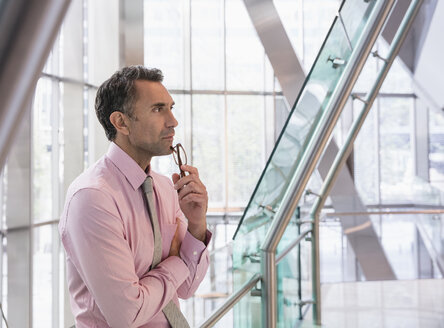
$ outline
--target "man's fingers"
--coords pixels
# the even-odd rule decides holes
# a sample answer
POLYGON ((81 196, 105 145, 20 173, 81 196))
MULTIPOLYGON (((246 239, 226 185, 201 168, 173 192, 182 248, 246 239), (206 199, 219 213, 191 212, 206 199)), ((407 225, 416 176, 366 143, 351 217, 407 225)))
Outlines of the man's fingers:
POLYGON ((207 199, 205 195, 196 193, 190 193, 186 195, 180 200, 182 204, 183 203, 186 203, 191 202, 198 203, 198 204, 206 202, 207 199))
POLYGON ((186 176, 187 177, 182 178, 174 184, 174 188, 177 190, 181 190, 182 189, 186 186, 187 188, 194 184, 197 191, 198 190, 206 190, 205 186, 203 184, 199 179, 198 177, 190 175, 186 176))
POLYGON ((184 186, 178 191, 179 197, 180 198, 187 194, 191 192, 196 193, 203 193, 205 189, 200 185, 194 181, 192 181, 190 182, 184 186))
POLYGON ((198 172, 197 168, 194 167, 189 165, 183 164, 181 167, 182 170, 198 176, 198 172))

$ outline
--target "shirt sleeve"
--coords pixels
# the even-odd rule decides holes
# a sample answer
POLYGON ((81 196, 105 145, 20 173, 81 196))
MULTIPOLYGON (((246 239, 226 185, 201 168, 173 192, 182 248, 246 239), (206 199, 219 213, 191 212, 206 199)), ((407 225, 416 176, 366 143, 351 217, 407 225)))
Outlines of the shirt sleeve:
POLYGON ((187 231, 181 245, 180 256, 187 266, 190 273, 186 278, 177 291, 179 297, 183 299, 191 298, 204 278, 208 269, 210 261, 207 246, 211 238, 211 232, 207 230, 206 235, 206 244, 197 239, 187 231))
POLYGON ((100 310, 111 327, 138 327, 148 322, 170 301, 189 274, 188 266, 178 257, 169 257, 157 265, 155 269, 149 271, 143 278, 139 279, 136 273, 132 252, 126 240, 125 231, 117 206, 111 196, 100 190, 94 189, 82 189, 73 196, 68 205, 60 233, 68 256, 73 263, 100 310))
POLYGON ((176 212, 176 217, 182 220, 184 222, 179 226, 184 230, 180 232, 183 237, 180 252, 180 256, 181 258, 188 268, 189 274, 180 286, 177 291, 178 296, 183 299, 191 298, 204 278, 208 269, 210 261, 209 253, 207 248, 212 236, 211 232, 207 230, 206 235, 205 243, 195 238, 187 229, 187 222, 183 213, 180 208, 177 193, 174 189, 176 212))

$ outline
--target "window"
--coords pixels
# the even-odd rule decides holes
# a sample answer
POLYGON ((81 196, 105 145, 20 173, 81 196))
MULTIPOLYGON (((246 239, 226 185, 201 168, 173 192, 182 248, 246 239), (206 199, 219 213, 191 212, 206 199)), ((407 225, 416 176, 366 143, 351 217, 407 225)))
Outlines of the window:
MULTIPOLYGON (((274 120, 264 118, 274 115, 276 101, 268 101, 266 97, 279 98, 283 94, 277 89, 270 63, 266 58, 263 48, 249 17, 244 4, 241 0, 226 0, 206 1, 200 0, 167 2, 156 0, 145 0, 145 65, 159 68, 164 72, 166 85, 176 102, 175 115, 179 122, 175 141, 184 145, 194 166, 198 167, 202 181, 206 184, 209 195, 209 212, 239 212, 247 203, 258 180, 266 160, 266 134, 273 136, 274 120)), ((176 170, 170 156, 153 160, 155 169, 168 176, 176 170)))

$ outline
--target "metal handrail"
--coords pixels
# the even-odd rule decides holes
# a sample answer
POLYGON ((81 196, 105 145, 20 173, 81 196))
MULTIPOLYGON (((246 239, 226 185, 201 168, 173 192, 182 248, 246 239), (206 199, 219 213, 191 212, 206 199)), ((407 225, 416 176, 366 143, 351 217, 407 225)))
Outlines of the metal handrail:
POLYGON ((278 265, 281 260, 295 247, 300 244, 300 243, 306 235, 312 232, 312 229, 306 229, 291 243, 278 255, 276 257, 275 264, 278 265))
POLYGON ((257 273, 236 292, 229 297, 217 310, 212 313, 208 319, 203 322, 200 326, 200 328, 204 328, 211 327, 218 321, 236 304, 240 301, 242 297, 246 295, 261 279, 263 275, 257 273))

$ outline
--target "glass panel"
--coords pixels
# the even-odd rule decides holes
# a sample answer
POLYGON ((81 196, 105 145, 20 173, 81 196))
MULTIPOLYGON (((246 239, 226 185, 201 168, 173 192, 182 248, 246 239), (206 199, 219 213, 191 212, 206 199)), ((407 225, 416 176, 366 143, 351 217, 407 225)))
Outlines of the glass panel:
POLYGON ((243 2, 239 0, 226 0, 226 54, 227 76, 227 90, 237 90, 260 91, 264 90, 264 64, 265 56, 263 47, 251 22, 243 2))
POLYGON ((224 88, 224 38, 223 3, 221 0, 214 1, 198 0, 192 0, 191 5, 192 11, 191 15, 192 55, 192 69, 193 89, 200 89, 219 90, 224 88))
POLYGON ((437 270, 437 274, 440 270, 441 276, 443 274, 444 264, 444 214, 423 214, 415 216, 420 220, 419 226, 423 229, 421 229, 423 239, 430 243, 430 248, 429 253, 432 257, 432 261, 433 260, 439 264, 440 268, 441 269, 437 270))
MULTIPOLYGON (((295 327, 298 320, 302 318, 302 313, 306 309, 299 307, 300 300, 312 299, 311 288, 311 247, 310 242, 303 240, 300 244, 300 250, 298 246, 293 248, 291 252, 287 254, 277 266, 278 292, 277 298, 278 306, 278 327, 295 327)), ((294 217, 288 226, 278 247, 277 255, 283 250, 301 233, 299 232, 309 228, 309 225, 304 225, 299 229, 295 218, 294 217)))
POLYGON ((295 171, 306 143, 306 139, 313 131, 318 123, 323 110, 325 109, 335 87, 344 69, 342 65, 335 66, 328 58, 347 62, 350 55, 350 51, 347 45, 342 27, 339 22, 335 21, 324 46, 309 76, 296 104, 276 145, 272 155, 251 199, 248 208, 244 214, 238 233, 244 234, 272 218, 272 214, 278 207, 289 182, 295 171))
POLYGON ((192 98, 192 125, 193 129, 192 156, 193 165, 198 168, 201 179, 206 186, 209 197, 209 207, 220 207, 224 206, 225 196, 225 177, 224 166, 225 156, 224 147, 225 143, 224 136, 224 118, 224 97, 217 95, 194 95, 192 98))
POLYGON ((52 167, 52 129, 51 118, 53 85, 51 80, 43 78, 38 80, 33 107, 33 175, 33 197, 33 202, 32 215, 34 222, 48 221, 52 219, 52 181, 51 177, 52 167))
MULTIPOLYGON (((269 223, 267 221, 265 224, 235 240, 233 244, 233 291, 239 290, 243 284, 249 280, 254 274, 260 272, 260 254, 258 251, 259 247, 268 228, 269 223)), ((239 328, 258 328, 262 327, 262 309, 260 296, 253 296, 249 293, 241 299, 239 303, 234 306, 234 327, 239 328)))
POLYGON ((245 207, 254 189, 258 177, 265 162, 264 149, 264 102, 265 100, 263 96, 227 96, 227 103, 228 113, 227 122, 228 160, 228 199, 230 207, 245 207))
MULTIPOLYGON (((262 313, 261 296, 253 296, 249 293, 245 296, 235 305, 233 310, 234 314, 234 322, 233 327, 238 328, 259 328, 264 327, 262 320, 262 313)), ((251 278, 249 274, 241 278, 235 276, 235 281, 240 281, 244 280, 247 281, 251 278)), ((234 286, 234 290, 238 289, 242 286, 235 283, 234 286)), ((224 325, 219 327, 225 327, 224 325)))
POLYGON ((144 62, 147 67, 155 67, 161 69, 165 76, 164 83, 167 88, 172 89, 183 89, 188 86, 184 72, 185 56, 185 42, 188 33, 186 12, 185 8, 189 2, 178 0, 165 1, 161 0, 146 0, 144 8, 144 62))
POLYGON ((341 7, 340 12, 341 17, 352 47, 356 47, 355 46, 361 35, 369 16, 372 11, 376 1, 344 1, 341 7))
POLYGON ((53 274, 52 249, 52 225, 47 225, 33 229, 33 235, 34 250, 33 259, 33 327, 40 328, 48 328, 52 327, 52 304, 53 288, 52 284, 53 274))

